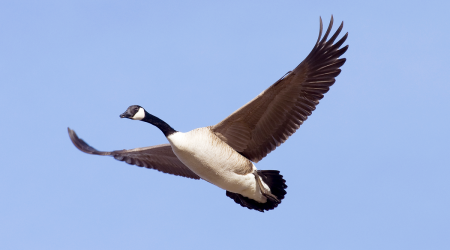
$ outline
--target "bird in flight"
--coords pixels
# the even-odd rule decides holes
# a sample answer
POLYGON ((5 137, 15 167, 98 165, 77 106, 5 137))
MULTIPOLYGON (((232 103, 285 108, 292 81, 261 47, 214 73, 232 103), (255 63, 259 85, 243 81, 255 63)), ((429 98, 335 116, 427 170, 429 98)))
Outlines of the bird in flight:
POLYGON ((343 27, 343 22, 328 40, 333 24, 332 16, 328 28, 322 38, 323 24, 320 18, 320 28, 318 40, 309 55, 294 69, 281 78, 251 101, 214 126, 203 127, 184 133, 176 130, 159 118, 149 113, 139 105, 131 105, 120 117, 149 123, 160 129, 168 140, 170 144, 165 144, 128 150, 98 151, 79 138, 75 132, 68 127, 69 137, 78 149, 88 154, 112 156, 117 160, 130 164, 157 170, 166 173, 194 179, 203 179, 225 190, 226 195, 242 206, 262 212, 271 210, 278 206, 286 195, 286 182, 278 170, 257 170, 254 164, 258 162, 288 139, 312 113, 341 71, 340 67, 345 63, 346 59, 340 57, 348 50, 348 45, 341 48, 347 37, 348 32, 334 44, 343 27))

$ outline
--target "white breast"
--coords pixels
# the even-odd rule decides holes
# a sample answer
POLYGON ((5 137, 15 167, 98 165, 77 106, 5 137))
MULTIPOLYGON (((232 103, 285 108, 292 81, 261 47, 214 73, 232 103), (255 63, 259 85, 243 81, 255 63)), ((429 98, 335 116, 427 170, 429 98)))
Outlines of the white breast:
POLYGON ((202 178, 215 185, 230 192, 239 193, 245 196, 256 200, 260 202, 265 202, 266 198, 262 195, 256 182, 255 177, 251 172, 257 169, 250 161, 238 153, 214 134, 208 127, 193 130, 186 133, 177 132, 167 137, 175 154, 185 165, 202 178), (250 170, 248 174, 239 174, 245 169, 250 170))

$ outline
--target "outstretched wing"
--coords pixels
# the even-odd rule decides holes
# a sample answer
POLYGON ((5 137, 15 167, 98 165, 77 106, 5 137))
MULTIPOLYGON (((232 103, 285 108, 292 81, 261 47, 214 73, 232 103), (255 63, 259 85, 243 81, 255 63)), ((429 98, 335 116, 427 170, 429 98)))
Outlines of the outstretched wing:
POLYGON ((323 38, 321 39, 323 24, 320 18, 320 31, 318 40, 309 55, 291 72, 276 82, 251 101, 211 128, 223 140, 237 151, 252 161, 257 162, 284 142, 293 134, 315 109, 324 95, 335 82, 335 77, 339 75, 342 70, 338 69, 345 63, 346 58, 338 58, 347 51, 348 45, 340 49, 347 37, 348 32, 337 42, 333 44, 343 27, 343 22, 333 36, 327 40, 333 24, 332 16, 329 26, 323 38))
POLYGON ((137 148, 129 150, 118 150, 109 152, 99 151, 90 146, 77 136, 75 132, 68 127, 68 132, 71 140, 78 149, 88 154, 112 156, 117 160, 125 162, 129 164, 152 169, 155 169, 162 172, 194 179, 200 179, 200 177, 193 172, 180 161, 173 152, 170 144, 165 144, 141 148, 137 148))

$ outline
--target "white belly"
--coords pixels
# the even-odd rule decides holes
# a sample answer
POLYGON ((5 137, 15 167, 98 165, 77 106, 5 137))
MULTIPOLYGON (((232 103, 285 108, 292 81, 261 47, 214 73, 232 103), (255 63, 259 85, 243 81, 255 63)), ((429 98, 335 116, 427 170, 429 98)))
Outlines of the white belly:
POLYGON ((232 148, 216 136, 207 127, 193 130, 186 133, 177 132, 169 136, 168 139, 176 156, 188 167, 195 173, 202 178, 219 187, 234 193, 238 193, 255 200, 259 202, 266 202, 266 197, 263 196, 256 182, 255 177, 252 173, 256 168, 250 161, 238 153, 232 148), (243 169, 250 170, 245 174, 239 174, 243 169))

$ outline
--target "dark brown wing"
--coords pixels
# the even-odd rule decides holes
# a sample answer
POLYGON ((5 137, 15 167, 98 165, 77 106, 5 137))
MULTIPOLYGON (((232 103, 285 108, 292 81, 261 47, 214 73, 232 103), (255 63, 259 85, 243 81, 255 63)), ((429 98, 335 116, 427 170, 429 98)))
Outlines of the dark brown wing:
POLYGON ((113 156, 116 160, 123 161, 129 164, 152 169, 155 169, 162 172, 194 179, 200 179, 200 177, 193 172, 180 161, 173 152, 170 144, 165 144, 148 147, 132 149, 130 150, 120 150, 108 152, 99 151, 90 146, 77 136, 75 132, 68 127, 68 132, 71 140, 78 149, 89 154, 113 156))
POLYGON ((327 42, 333 23, 332 16, 329 26, 323 38, 321 39, 323 25, 320 18, 320 30, 319 37, 313 49, 307 57, 291 72, 264 91, 254 99, 211 128, 215 133, 237 151, 252 161, 257 162, 284 142, 293 134, 315 109, 324 95, 335 82, 335 77, 339 75, 342 70, 338 69, 345 63, 346 58, 338 58, 347 51, 348 45, 340 49, 340 47, 346 40, 348 33, 343 36, 339 41, 333 44, 343 27, 343 22, 333 36, 327 42))

